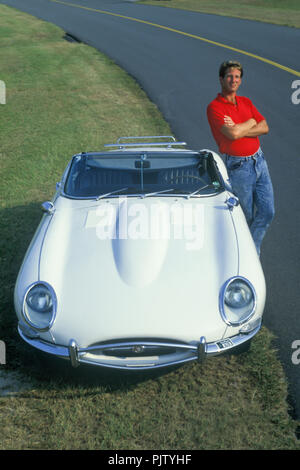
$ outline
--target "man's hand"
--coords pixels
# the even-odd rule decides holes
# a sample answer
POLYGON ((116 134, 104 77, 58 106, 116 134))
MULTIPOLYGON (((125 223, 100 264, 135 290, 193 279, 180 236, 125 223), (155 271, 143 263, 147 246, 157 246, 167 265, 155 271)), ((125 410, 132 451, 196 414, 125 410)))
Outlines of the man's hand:
MULTIPOLYGON (((248 135, 257 124, 256 120, 254 118, 250 118, 250 119, 242 123, 235 124, 231 117, 226 115, 224 117, 224 124, 220 129, 223 134, 224 135, 231 140, 236 140, 246 136, 251 136, 249 135, 248 135)), ((251 135, 252 138, 255 135, 251 135)))
POLYGON ((224 124, 230 127, 234 126, 235 124, 231 117, 226 115, 224 117, 224 124))

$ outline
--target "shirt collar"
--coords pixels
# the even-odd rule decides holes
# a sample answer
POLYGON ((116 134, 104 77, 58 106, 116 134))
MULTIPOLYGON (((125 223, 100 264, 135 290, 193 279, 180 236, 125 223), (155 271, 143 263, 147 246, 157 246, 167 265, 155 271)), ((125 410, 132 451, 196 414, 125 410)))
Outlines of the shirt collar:
MULTIPOLYGON (((221 93, 218 93, 217 98, 218 101, 231 105, 235 105, 236 104, 232 103, 225 98, 223 97, 221 93)), ((238 105, 239 98, 240 97, 236 95, 236 101, 238 105)))

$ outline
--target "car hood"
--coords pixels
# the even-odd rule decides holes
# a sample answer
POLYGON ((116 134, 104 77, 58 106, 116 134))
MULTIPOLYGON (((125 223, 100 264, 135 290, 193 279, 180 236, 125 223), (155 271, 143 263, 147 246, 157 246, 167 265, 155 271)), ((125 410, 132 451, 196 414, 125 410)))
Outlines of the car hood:
POLYGON ((167 338, 190 341, 199 339, 204 334, 211 342, 221 338, 226 326, 220 316, 218 302, 220 288, 227 279, 238 273, 238 249, 234 227, 230 211, 225 203, 226 195, 222 192, 219 196, 200 198, 136 198, 100 200, 96 203, 60 200, 56 204, 56 210, 48 227, 40 254, 39 278, 51 284, 57 294, 57 315, 51 331, 54 339, 58 344, 64 344, 73 337, 81 347, 107 340, 138 337, 167 338))

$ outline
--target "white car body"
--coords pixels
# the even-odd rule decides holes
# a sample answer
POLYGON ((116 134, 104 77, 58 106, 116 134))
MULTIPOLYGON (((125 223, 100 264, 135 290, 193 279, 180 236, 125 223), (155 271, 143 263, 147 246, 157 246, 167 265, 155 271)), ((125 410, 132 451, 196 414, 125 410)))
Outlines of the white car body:
MULTIPOLYGON (((82 158, 75 155, 66 169, 52 201, 43 205, 45 213, 24 258, 15 287, 15 308, 19 322, 18 329, 22 338, 34 347, 54 355, 70 360, 73 366, 83 363, 118 369, 137 370, 170 366, 220 354, 248 343, 260 328, 265 302, 266 289, 264 276, 258 256, 242 210, 232 192, 224 162, 216 153, 205 150, 198 154, 209 153, 225 186, 219 190, 208 194, 180 195, 169 193, 169 189, 155 193, 131 195, 102 194, 100 199, 69 197, 63 192, 73 160, 82 158), (228 320, 222 303, 224 288, 237 278, 251 288, 251 309, 241 317, 241 321, 228 320), (37 285, 51 292, 51 313, 47 322, 39 324, 39 315, 33 314, 26 303, 31 287, 37 285), (126 222, 126 232, 115 227, 121 219, 126 222), (177 207, 179 216, 175 217, 177 207)), ((174 148, 177 143, 173 141, 168 143, 119 145, 119 150, 112 150, 99 155, 134 154, 136 159, 146 160, 148 153, 171 156, 179 153, 184 158, 194 157, 196 152, 174 148)), ((42 293, 29 303, 43 301, 42 293)), ((160 165, 159 160, 152 159, 152 165, 160 165)))

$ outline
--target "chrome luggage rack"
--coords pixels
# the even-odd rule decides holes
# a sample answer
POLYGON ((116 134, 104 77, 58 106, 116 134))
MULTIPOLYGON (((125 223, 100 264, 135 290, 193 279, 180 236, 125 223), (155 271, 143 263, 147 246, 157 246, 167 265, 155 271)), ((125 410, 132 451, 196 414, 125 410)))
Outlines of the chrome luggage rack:
POLYGON ((170 148, 174 146, 187 146, 186 142, 179 142, 172 136, 131 136, 129 137, 121 137, 117 139, 116 143, 112 144, 105 144, 104 147, 116 147, 120 149, 131 147, 165 147, 170 148), (165 141, 153 142, 149 142, 150 139, 154 140, 155 139, 169 139, 165 141), (126 141, 132 141, 130 142, 124 142, 126 141), (139 141, 137 142, 131 142, 133 141, 139 141))

